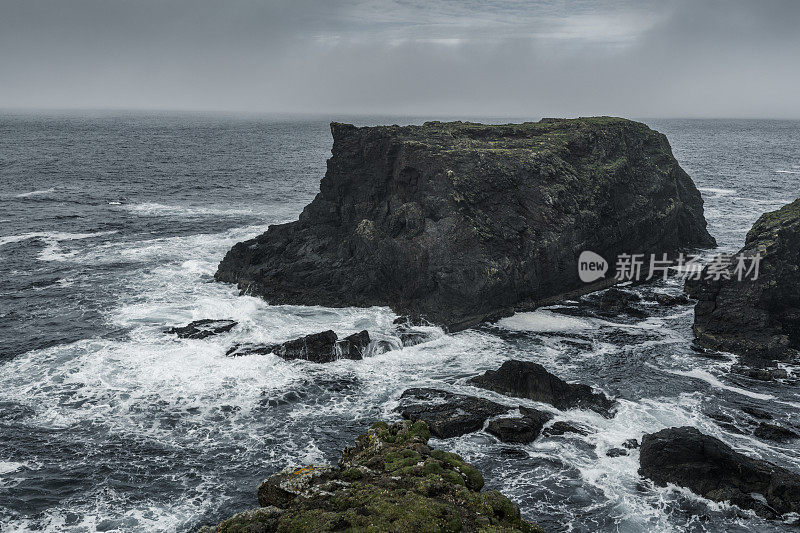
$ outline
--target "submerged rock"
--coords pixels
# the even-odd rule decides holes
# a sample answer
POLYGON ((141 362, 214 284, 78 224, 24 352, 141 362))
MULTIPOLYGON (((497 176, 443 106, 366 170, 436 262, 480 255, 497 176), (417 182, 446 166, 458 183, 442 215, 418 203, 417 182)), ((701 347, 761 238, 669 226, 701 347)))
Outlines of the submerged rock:
POLYGON ((661 486, 671 483, 688 488, 694 492, 714 501, 728 501, 744 509, 750 509, 767 518, 776 518, 788 512, 800 513, 800 475, 763 460, 754 459, 735 451, 720 440, 703 434, 693 427, 676 427, 662 430, 656 433, 644 435, 641 444, 639 473, 661 486))
POLYGON ((800 437, 795 431, 774 424, 762 422, 754 431, 752 435, 763 439, 777 441, 786 441, 796 439, 800 437))
POLYGON ((175 334, 180 338, 197 339, 203 339, 218 334, 227 332, 237 325, 237 321, 229 320, 201 319, 202 320, 193 321, 185 326, 168 328, 164 333, 175 334))
POLYGON ((552 419, 552 414, 520 406, 520 410, 522 416, 515 418, 501 418, 490 421, 487 427, 487 432, 497 437, 501 442, 512 443, 529 443, 535 440, 540 434, 545 423, 552 419))
POLYGON ((627 456, 629 453, 627 449, 623 448, 611 448, 606 451, 606 456, 613 458, 619 457, 622 456, 627 456))
POLYGON ((649 299, 663 306, 669 307, 679 305, 688 305, 691 301, 685 294, 673 295, 661 292, 653 292, 649 299))
POLYGON ((497 371, 487 371, 482 375, 472 378, 469 382, 474 385, 506 395, 534 400, 549 404, 559 409, 583 408, 593 410, 609 418, 613 416, 611 410, 615 403, 603 394, 593 392, 592 388, 583 384, 571 384, 564 381, 547 371, 543 366, 536 363, 516 360, 510 360, 503 363, 497 371))
POLYGON ((388 305, 398 313, 424 317, 455 331, 486 320, 509 315, 515 307, 530 309, 554 298, 608 284, 605 279, 588 286, 578 277, 578 256, 587 246, 610 262, 613 271, 616 256, 623 253, 666 253, 685 247, 714 245, 714 239, 707 233, 701 197, 690 177, 678 166, 665 136, 640 123, 616 118, 600 117, 518 124, 491 125, 457 122, 404 126, 357 127, 346 124, 332 123, 333 149, 319 193, 295 222, 271 226, 265 234, 234 246, 220 263, 215 279, 238 284, 243 292, 264 297, 272 303, 337 306, 388 305))
POLYGON ((457 531, 469 532, 486 531, 501 531, 509 533, 542 532, 540 528, 522 519, 518 507, 497 491, 481 491, 484 481, 481 473, 457 455, 428 447, 429 432, 424 422, 406 422, 394 424, 376 423, 368 433, 359 437, 354 447, 346 448, 337 466, 315 465, 299 468, 287 468, 264 481, 258 491, 258 498, 262 508, 240 513, 216 526, 202 528, 200 533, 220 533, 232 531, 268 533, 279 531, 305 533, 335 531, 457 531))
POLYGON ((439 438, 449 438, 480 430, 486 421, 491 417, 508 412, 511 408, 485 399, 428 388, 413 388, 405 391, 401 396, 401 404, 398 409, 403 417, 412 421, 423 420, 428 426, 432 434, 439 438))
MULTIPOLYGON (((695 310, 694 332, 698 342, 709 348, 768 359, 784 359, 794 357, 800 347, 800 198, 778 210, 761 216, 747 235, 744 248, 738 253, 750 258, 761 254, 758 277, 755 281, 752 274, 739 281, 734 269, 737 263, 735 257, 732 265, 719 280, 688 280, 686 287, 691 296, 698 299, 695 310)), ((749 267, 752 263, 748 261, 744 266, 749 267)), ((705 269, 703 278, 709 272, 705 269)))

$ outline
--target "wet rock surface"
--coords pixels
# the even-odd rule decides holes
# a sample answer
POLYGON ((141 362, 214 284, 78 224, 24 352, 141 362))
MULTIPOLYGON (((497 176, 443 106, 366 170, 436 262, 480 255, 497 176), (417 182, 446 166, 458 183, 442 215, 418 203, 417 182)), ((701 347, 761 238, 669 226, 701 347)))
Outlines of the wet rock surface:
POLYGON ((487 432, 498 438, 501 442, 510 443, 529 443, 535 440, 541 432, 543 427, 553 416, 549 413, 524 407, 520 407, 521 417, 507 418, 499 418, 490 421, 487 427, 487 432))
POLYGON ((421 420, 425 422, 434 436, 441 438, 455 437, 482 429, 485 422, 491 417, 508 412, 512 408, 485 399, 428 388, 413 388, 405 391, 401 396, 398 410, 404 418, 413 421, 421 420))
POLYGON ((179 338, 198 339, 203 339, 215 335, 227 332, 234 328, 237 325, 237 321, 229 320, 203 319, 191 322, 185 326, 179 327, 173 327, 166 330, 165 333, 170 334, 176 334, 179 338))
POLYGON ((589 241, 593 251, 610 260, 621 253, 664 253, 687 247, 714 245, 714 239, 707 233, 701 196, 690 177, 680 168, 665 137, 642 124, 618 118, 600 117, 569 120, 552 119, 535 123, 496 125, 430 122, 420 126, 357 127, 346 124, 332 123, 333 150, 319 193, 295 222, 271 226, 265 234, 234 246, 219 265, 215 279, 238 284, 243 292, 264 297, 274 304, 342 306, 388 305, 398 313, 424 317, 454 331, 510 314, 514 308, 534 308, 546 300, 587 289, 577 274, 577 257, 589 241))
POLYGON ((747 234, 745 245, 738 253, 750 258, 761 254, 758 279, 752 280, 753 274, 740 281, 735 271, 736 259, 719 280, 688 280, 686 287, 691 296, 696 298, 694 330, 698 342, 710 348, 765 359, 790 359, 796 357, 800 344, 800 199, 776 211, 763 214, 747 234))
POLYGON ((427 445, 430 434, 424 422, 413 423, 407 421, 390 425, 378 422, 351 447, 344 449, 338 465, 312 465, 300 468, 287 468, 264 481, 258 489, 258 500, 261 508, 240 513, 216 526, 205 526, 200 533, 254 532, 267 533, 281 531, 304 533, 332 531, 501 531, 509 533, 533 533, 542 531, 539 527, 521 518, 519 508, 498 491, 482 491, 484 480, 480 472, 456 454, 431 448, 427 445))
POLYGON ((591 409, 609 418, 613 416, 611 411, 616 403, 601 393, 595 393, 589 385, 567 383, 549 372, 541 365, 531 362, 514 360, 504 362, 497 371, 487 371, 482 375, 472 378, 469 382, 476 386, 497 392, 509 396, 525 398, 550 404, 559 409, 569 409, 574 408, 591 409))
POLYGON ((714 501, 728 501, 744 509, 751 509, 765 518, 777 518, 786 513, 800 511, 800 475, 762 460, 751 458, 734 450, 718 439, 703 434, 691 426, 665 429, 653 434, 643 435, 640 453, 640 474, 651 479, 658 485, 665 486, 668 482, 688 488, 694 492, 714 501))

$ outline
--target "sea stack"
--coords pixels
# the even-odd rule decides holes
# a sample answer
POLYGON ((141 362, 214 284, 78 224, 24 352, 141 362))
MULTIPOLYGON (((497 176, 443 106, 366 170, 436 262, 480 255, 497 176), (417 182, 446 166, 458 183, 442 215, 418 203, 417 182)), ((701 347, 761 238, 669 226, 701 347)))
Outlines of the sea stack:
POLYGON ((758 359, 785 359, 793 357, 800 348, 800 198, 778 210, 763 214, 747 234, 745 245, 734 257, 730 268, 716 280, 703 276, 701 280, 687 282, 687 292, 699 300, 695 307, 694 331, 698 342, 708 347, 758 359), (753 257, 760 256, 757 275, 755 271, 739 279, 739 275, 735 271, 738 255, 746 258, 746 268, 751 269, 753 257))
POLYGON ((618 118, 598 117, 568 120, 547 119, 534 123, 493 125, 459 122, 428 122, 423 125, 364 127, 332 123, 333 149, 319 193, 295 222, 271 226, 265 234, 234 246, 219 265, 216 280, 236 283, 243 292, 264 297, 273 304, 341 306, 387 305, 400 314, 421 316, 455 331, 578 291, 583 292, 609 284, 617 255, 626 253, 663 254, 684 248, 714 246, 715 240, 707 233, 701 195, 675 159, 665 136, 640 123, 618 118), (605 277, 587 285, 578 277, 578 256, 587 249, 604 257, 611 267, 605 277))

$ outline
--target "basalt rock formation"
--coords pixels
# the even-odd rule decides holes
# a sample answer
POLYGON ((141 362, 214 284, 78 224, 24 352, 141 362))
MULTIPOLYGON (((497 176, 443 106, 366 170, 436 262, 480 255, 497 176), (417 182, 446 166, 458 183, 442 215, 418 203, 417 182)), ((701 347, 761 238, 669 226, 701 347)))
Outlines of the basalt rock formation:
MULTIPOLYGON (((777 211, 767 213, 761 216, 747 235, 744 248, 737 254, 749 258, 761 255, 758 278, 753 280, 753 273, 744 276, 741 282, 735 270, 737 259, 720 279, 706 279, 709 270, 704 271, 700 281, 687 281, 687 292, 699 301, 695 307, 694 331, 698 342, 707 347, 755 358, 772 359, 784 359, 793 357, 800 348, 800 198, 777 211)), ((749 268, 753 262, 746 262, 745 266, 749 268)))
POLYGON ((203 527, 202 533, 248 532, 253 533, 287 532, 366 531, 423 531, 541 533, 541 529, 521 518, 519 508, 498 491, 481 491, 485 481, 480 472, 456 454, 430 448, 427 444, 430 434, 424 422, 406 422, 391 425, 376 423, 369 432, 359 437, 354 447, 345 449, 338 465, 312 465, 301 468, 287 468, 264 481, 258 491, 259 508, 238 514, 214 527, 203 527))
POLYGON ((482 321, 510 314, 515 309, 530 309, 555 298, 609 283, 604 279, 587 286, 578 278, 577 257, 587 248, 603 256, 613 266, 618 253, 664 253, 683 248, 715 245, 707 231, 701 196, 689 176, 678 166, 665 136, 640 123, 616 118, 602 117, 567 120, 548 119, 535 123, 499 125, 429 122, 419 126, 358 127, 332 123, 333 149, 319 193, 295 222, 273 226, 260 237, 235 245, 220 263, 215 279, 239 284, 241 291, 266 298, 270 303, 339 306, 389 305, 398 313, 420 316, 456 331, 482 321))
POLYGON ((688 488, 694 492, 714 501, 728 501, 744 509, 750 509, 767 518, 776 518, 784 514, 800 512, 800 475, 765 461, 751 458, 736 451, 718 439, 703 434, 691 426, 665 429, 653 434, 644 435, 641 444, 639 473, 651 479, 661 487, 671 483, 688 488))
POLYGON ((427 388, 413 388, 404 391, 400 399, 401 404, 397 409, 403 417, 415 422, 420 420, 425 422, 433 435, 439 438, 450 438, 480 430, 488 418, 508 412, 511 408, 482 398, 452 393, 440 390, 427 388))

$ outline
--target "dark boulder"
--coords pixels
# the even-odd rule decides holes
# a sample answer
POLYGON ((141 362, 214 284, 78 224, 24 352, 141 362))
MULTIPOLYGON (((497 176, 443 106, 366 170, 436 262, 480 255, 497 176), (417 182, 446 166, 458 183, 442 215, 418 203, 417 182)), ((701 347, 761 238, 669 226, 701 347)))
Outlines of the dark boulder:
POLYGON ((334 331, 330 330, 309 335, 275 345, 255 345, 251 344, 235 345, 225 353, 229 356, 239 356, 255 354, 274 354, 284 359, 290 360, 299 359, 319 363, 326 363, 341 359, 361 360, 364 356, 371 341, 369 334, 366 330, 348 336, 340 340, 334 331))
POLYGON ((627 439, 622 443, 622 447, 630 450, 639 448, 639 443, 637 439, 627 439))
POLYGON ((543 435, 548 437, 555 436, 562 436, 566 434, 572 433, 585 436, 589 434, 589 431, 581 428, 568 422, 562 421, 557 421, 542 431, 543 435))
POLYGON ((762 422, 754 431, 753 435, 759 438, 781 442, 796 439, 800 437, 795 431, 774 424, 762 422))
POLYGON ((774 519, 788 512, 800 513, 800 475, 765 461, 751 458, 736 451, 718 439, 703 434, 693 427, 676 427, 662 430, 656 433, 643 435, 640 454, 640 474, 653 480, 657 485, 664 486, 671 483, 688 488, 694 492, 714 501, 728 501, 744 509, 751 509, 761 516, 774 519))
POLYGON ((319 193, 295 222, 271 226, 265 234, 234 246, 220 263, 215 279, 238 284, 242 292, 263 297, 275 304, 342 306, 388 305, 398 313, 425 318, 454 330, 511 314, 514 308, 531 309, 549 300, 607 284, 614 272, 588 286, 578 276, 578 256, 589 246, 612 265, 619 253, 665 253, 688 247, 714 245, 714 239, 707 233, 701 195, 675 159, 665 136, 640 123, 616 118, 600 117, 518 124, 488 125, 460 122, 428 122, 423 125, 363 127, 332 123, 333 149, 319 193))
POLYGON ((564 381, 547 371, 543 366, 536 363, 516 360, 510 360, 503 363, 499 369, 495 371, 490 370, 479 376, 473 378, 468 382, 476 386, 510 396, 530 399, 550 404, 559 409, 583 408, 593 410, 609 418, 613 416, 611 410, 615 403, 603 394, 593 392, 592 388, 583 384, 571 384, 564 381))
POLYGON ((204 319, 191 322, 185 326, 168 328, 164 333, 175 334, 180 338, 197 339, 202 339, 222 333, 228 332, 236 326, 238 322, 231 320, 225 320, 204 319))
MULTIPOLYGON (((695 309, 694 332, 698 342, 709 348, 765 359, 789 359, 795 357, 800 346, 800 198, 777 211, 767 213, 761 216, 747 235, 744 246, 737 255, 752 258, 760 254, 758 278, 753 281, 751 274, 740 281, 735 270, 737 263, 735 256, 732 264, 718 280, 706 279, 687 281, 686 288, 690 295, 698 300, 695 309)), ((706 267, 701 278, 706 278, 708 271, 706 267)), ((744 266, 752 266, 750 259, 744 266)))
POLYGON ((649 299, 663 306, 669 307, 679 305, 687 305, 692 302, 685 294, 673 295, 661 292, 653 292, 649 299))
POLYGON ((501 442, 512 443, 528 443, 533 441, 539 436, 545 423, 552 419, 552 414, 534 409, 520 407, 522 417, 510 418, 499 418, 490 421, 487 427, 487 432, 497 437, 501 442))
POLYGON ((629 453, 627 449, 621 448, 611 448, 606 451, 606 456, 613 458, 623 456, 627 456, 629 453))
POLYGON ((426 423, 434 436, 441 438, 449 438, 480 430, 486 421, 491 417, 508 412, 511 408, 485 399, 428 388, 413 388, 405 391, 401 396, 401 404, 398 408, 404 418, 414 421, 422 420, 426 423))

